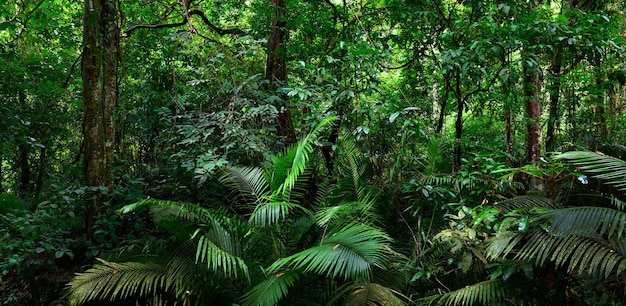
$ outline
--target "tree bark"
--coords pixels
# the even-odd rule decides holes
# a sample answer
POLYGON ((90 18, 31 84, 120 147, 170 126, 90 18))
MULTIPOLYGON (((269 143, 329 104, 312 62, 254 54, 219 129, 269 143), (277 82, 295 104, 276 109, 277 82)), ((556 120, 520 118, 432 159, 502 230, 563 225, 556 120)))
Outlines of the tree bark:
POLYGON ((550 83, 549 90, 550 96, 549 113, 549 117, 547 125, 546 144, 546 151, 551 152, 555 150, 556 134, 556 127, 559 119, 558 118, 559 100, 561 83, 560 79, 561 75, 562 59, 562 48, 557 46, 554 51, 553 55, 551 57, 551 64, 549 69, 550 75, 550 83))
POLYGON ((455 71, 455 88, 454 92, 456 97, 457 103, 457 115, 455 123, 455 136, 454 159, 454 170, 456 171, 460 170, 461 166, 462 152, 462 142, 463 125, 464 99, 461 93, 461 83, 460 70, 457 68, 455 71))
MULTIPOLYGON (((271 30, 267 45, 267 52, 265 64, 265 78, 269 81, 270 89, 275 90, 279 86, 287 84, 287 78, 285 48, 285 43, 287 31, 286 24, 286 8, 283 0, 270 0, 275 13, 272 16, 271 30)), ((284 140, 286 146, 296 142, 295 131, 293 125, 288 96, 283 93, 278 93, 281 103, 277 105, 278 111, 278 136, 284 140)))
MULTIPOLYGON (((526 159, 528 163, 536 165, 542 154, 542 133, 540 121, 541 109, 541 98, 540 96, 542 84, 539 60, 538 56, 525 50, 523 64, 523 93, 525 100, 525 108, 527 117, 526 122, 526 159)), ((543 183, 541 179, 531 175, 529 183, 529 190, 543 190, 543 183)))
POLYGON ((117 24, 118 10, 115 0, 85 0, 84 12, 82 74, 83 96, 83 110, 84 158, 83 162, 85 179, 85 184, 89 189, 86 196, 86 204, 85 223, 88 240, 93 238, 93 229, 97 219, 102 212, 104 203, 109 199, 112 188, 111 166, 113 161, 114 138, 114 111, 117 100, 117 65, 119 45, 119 29, 117 24))

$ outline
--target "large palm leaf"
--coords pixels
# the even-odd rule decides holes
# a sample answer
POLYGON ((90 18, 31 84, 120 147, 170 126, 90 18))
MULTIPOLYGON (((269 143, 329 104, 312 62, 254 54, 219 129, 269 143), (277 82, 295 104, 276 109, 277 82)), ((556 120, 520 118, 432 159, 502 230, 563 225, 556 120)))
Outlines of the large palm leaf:
POLYGON ((370 279, 373 267, 384 267, 391 252, 390 246, 391 238, 381 230, 361 224, 350 224, 336 231, 330 232, 327 238, 323 239, 320 244, 287 257, 278 260, 267 269, 272 273, 278 272, 284 269, 301 269, 305 272, 311 272, 329 277, 339 277, 352 280, 361 279, 370 279))
POLYGON ((505 289, 504 282, 500 279, 495 279, 481 282, 453 291, 442 294, 428 297, 420 301, 424 304, 430 304, 434 301, 437 301, 437 304, 446 306, 453 305, 455 306, 466 305, 470 306, 475 304, 484 305, 498 304, 501 305, 505 298, 505 289))
POLYGON ((377 306, 381 305, 398 306, 402 306, 407 305, 400 296, 407 299, 398 292, 385 286, 375 283, 355 283, 348 286, 343 290, 341 290, 333 300, 328 305, 338 305, 339 300, 343 300, 341 305, 348 306, 377 306))
POLYGON ((265 169, 249 167, 225 167, 221 181, 243 194, 244 199, 253 200, 248 202, 254 209, 250 219, 254 225, 263 226, 275 224, 287 218, 289 212, 295 208, 299 209, 306 214, 312 214, 307 210, 299 205, 297 199, 299 195, 296 182, 304 182, 303 175, 306 169, 308 160, 313 151, 313 145, 320 133, 327 124, 337 118, 330 117, 323 120, 306 136, 296 144, 288 148, 273 158, 271 167, 265 169))
POLYGON ((558 159, 565 160, 574 165, 579 167, 581 171, 587 173, 592 177, 602 180, 605 184, 613 186, 622 192, 626 192, 626 162, 616 158, 609 156, 592 152, 580 151, 561 153, 554 158, 558 159))
POLYGON ((150 208, 151 215, 156 224, 165 226, 164 229, 177 233, 176 245, 169 249, 157 253, 141 254, 126 262, 116 263, 102 260, 91 269, 77 276, 69 284, 69 290, 73 301, 78 305, 90 300, 112 300, 125 299, 136 296, 149 297, 164 292, 170 292, 180 301, 187 299, 199 302, 199 298, 209 292, 204 289, 206 277, 218 279, 249 279, 248 266, 241 257, 242 251, 239 238, 230 231, 228 222, 223 222, 224 217, 214 211, 190 204, 167 201, 145 200, 122 208, 119 212, 130 213, 144 207, 150 208))

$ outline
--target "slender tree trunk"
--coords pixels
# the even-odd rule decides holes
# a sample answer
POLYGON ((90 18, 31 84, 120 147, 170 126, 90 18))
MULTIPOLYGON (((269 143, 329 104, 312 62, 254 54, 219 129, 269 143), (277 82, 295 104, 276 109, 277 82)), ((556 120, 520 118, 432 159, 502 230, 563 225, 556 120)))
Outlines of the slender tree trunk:
POLYGON ((456 69, 455 82, 455 94, 457 102, 457 115, 455 123, 455 136, 454 161, 454 170, 456 171, 460 170, 461 166, 462 152, 462 142, 461 144, 463 129, 463 120, 464 104, 464 100, 461 94, 461 84, 460 73, 459 69, 456 69))
POLYGON ((436 133, 440 133, 442 130, 444 124, 445 118, 445 113, 450 87, 449 80, 446 79, 445 82, 444 91, 444 95, 441 101, 439 112, 439 116, 437 125, 436 129, 436 133))
MULTIPOLYGON (((537 164, 542 154, 542 133, 540 121, 541 109, 541 98, 540 96, 542 84, 540 69, 539 59, 537 55, 525 51, 523 63, 523 93, 525 100, 525 106, 527 118, 526 129, 526 159, 529 164, 537 164)), ((531 175, 529 183, 529 190, 543 190, 543 183, 541 179, 531 175)))
POLYGON ((111 166, 113 161, 114 139, 114 111, 117 99, 117 61, 119 46, 119 29, 117 25, 118 11, 115 0, 86 0, 84 10, 83 45, 82 71, 83 101, 84 165, 85 185, 91 189, 86 196, 86 210, 85 221, 88 240, 93 238, 93 228, 98 217, 102 212, 104 202, 109 200, 112 187, 111 166))
MULTIPOLYGON (((286 85, 287 81, 285 47, 285 43, 287 31, 286 26, 286 8, 283 0, 271 0, 271 4, 275 12, 272 17, 271 30, 267 45, 267 52, 265 66, 265 78, 270 82, 270 89, 275 90, 279 86, 286 85)), ((295 131, 293 125, 288 96, 283 93, 277 94, 281 99, 281 104, 277 105, 278 111, 278 136, 284 139, 286 146, 296 142, 295 131)))
POLYGON ((18 187, 18 195, 23 199, 29 198, 32 190, 31 181, 31 171, 29 163, 28 144, 20 144, 18 148, 19 150, 19 159, 20 175, 20 179, 18 187))
POLYGON ((550 75, 550 81, 549 90, 550 94, 549 117, 547 125, 546 144, 546 151, 551 152, 555 150, 556 134, 556 129, 558 118, 559 100, 561 83, 560 79, 561 75, 562 59, 562 48, 556 47, 552 56, 551 57, 551 65, 549 69, 550 75))

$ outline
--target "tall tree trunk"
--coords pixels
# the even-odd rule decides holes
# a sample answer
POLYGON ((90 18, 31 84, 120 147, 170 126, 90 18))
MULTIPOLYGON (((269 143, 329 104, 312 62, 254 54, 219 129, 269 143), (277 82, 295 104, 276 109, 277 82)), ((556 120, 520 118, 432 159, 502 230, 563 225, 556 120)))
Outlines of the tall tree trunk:
POLYGON ((29 153, 28 155, 29 146, 26 144, 20 144, 18 148, 19 152, 20 179, 18 187, 18 194, 21 198, 25 200, 30 197, 32 191, 31 178, 31 171, 29 163, 29 153))
MULTIPOLYGON (((525 100, 525 108, 527 117, 526 124, 526 159, 528 163, 535 165, 539 160, 542 154, 542 133, 540 121, 541 109, 541 98, 540 96, 542 84, 539 60, 538 56, 525 50, 523 57, 523 93, 525 100)), ((541 179, 531 175, 529 182, 529 190, 543 190, 543 183, 541 179)))
MULTIPOLYGON (((287 31, 286 26, 286 8, 283 0, 270 0, 275 13, 272 16, 271 30, 267 45, 267 52, 265 66, 265 78, 270 82, 270 89, 274 90, 281 85, 286 85, 287 80, 285 47, 285 43, 287 31)), ((293 126, 288 96, 284 92, 277 95, 280 97, 281 103, 277 105, 278 111, 278 136, 284 139, 286 145, 292 144, 296 142, 295 131, 293 126)))
POLYGON ((86 196, 86 207, 85 222, 88 240, 93 238, 93 228, 98 217, 102 212, 104 202, 110 199, 109 195, 112 190, 111 166, 113 161, 114 139, 114 111, 117 99, 117 61, 119 46, 119 29, 117 25, 118 11, 115 0, 86 0, 84 8, 82 75, 84 117, 83 122, 84 145, 83 146, 85 185, 91 189, 86 196))
POLYGON ((462 150, 462 146, 461 139, 462 141, 463 124, 464 100, 461 93, 461 85, 460 70, 456 68, 455 73, 455 88, 454 92, 456 97, 457 103, 457 115, 455 123, 455 137, 454 160, 454 170, 456 171, 460 170, 461 166, 462 150))
POLYGON ((445 79, 447 80, 444 80, 445 84, 444 89, 444 93, 443 97, 441 101, 439 112, 439 116, 435 132, 439 134, 442 130, 444 124, 445 118, 445 114, 447 101, 450 89, 450 87, 449 80, 445 79))
POLYGON ((556 134, 555 128, 557 125, 558 117, 559 101, 561 81, 560 82, 562 62, 562 53, 563 51, 561 47, 556 47, 551 57, 551 64, 549 69, 550 77, 549 75, 550 81, 549 90, 550 96, 549 113, 549 117, 547 125, 546 144, 546 151, 551 152, 555 150, 556 134))

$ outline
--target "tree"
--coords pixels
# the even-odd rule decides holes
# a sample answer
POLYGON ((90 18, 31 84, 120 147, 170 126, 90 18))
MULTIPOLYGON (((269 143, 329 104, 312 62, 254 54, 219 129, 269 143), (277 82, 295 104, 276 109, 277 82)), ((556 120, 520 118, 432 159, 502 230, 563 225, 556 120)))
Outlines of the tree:
POLYGON ((83 102, 83 132, 84 138, 83 149, 85 184, 91 190, 87 193, 85 218, 88 239, 93 238, 93 231, 95 223, 103 209, 104 202, 111 199, 112 187, 112 175, 111 171, 114 157, 115 134, 114 119, 114 114, 117 98, 119 46, 120 42, 119 13, 116 0, 86 0, 84 5, 82 66, 83 102))

